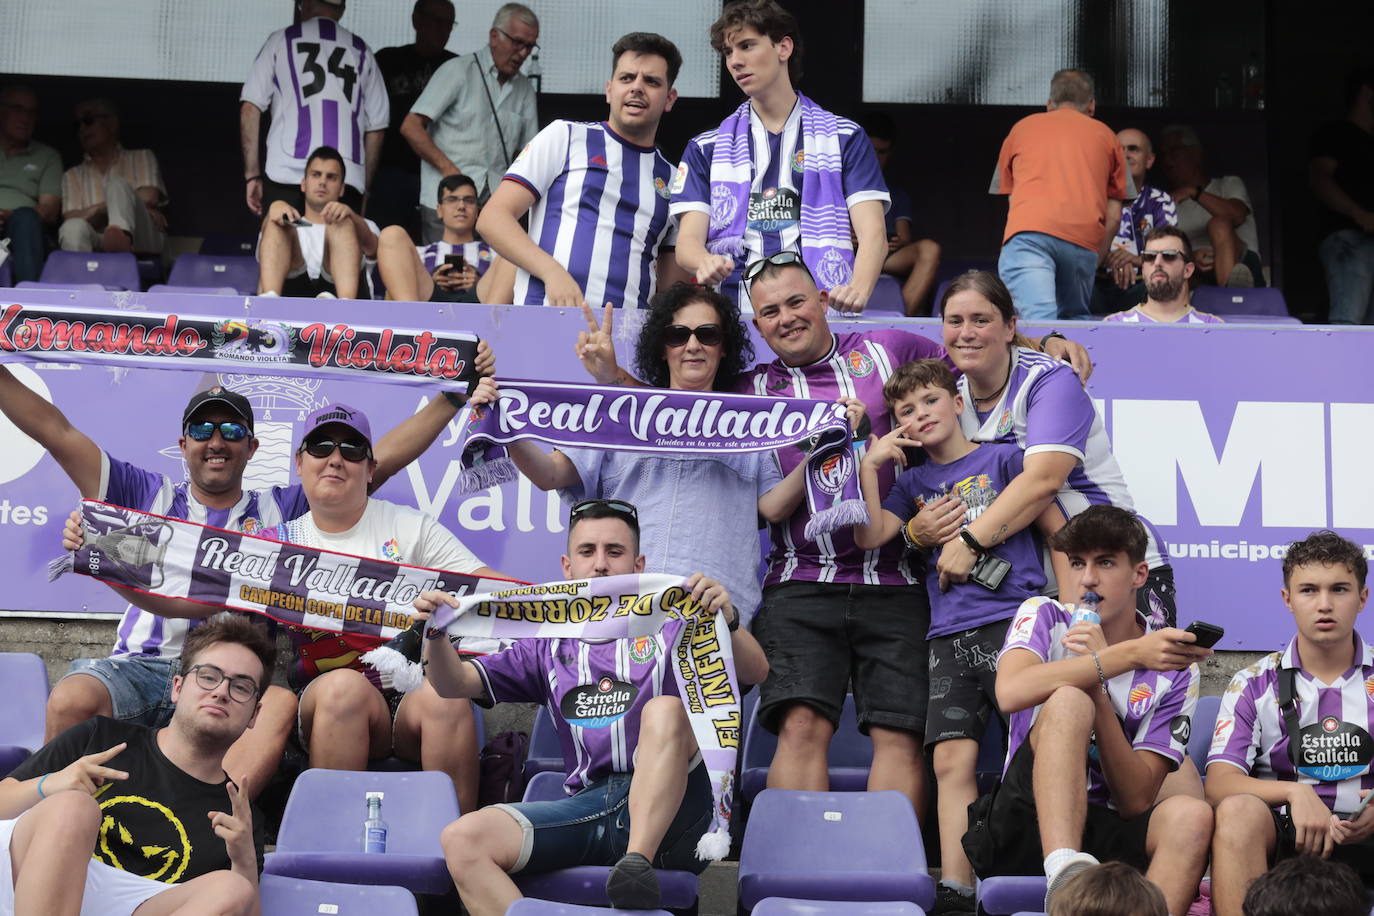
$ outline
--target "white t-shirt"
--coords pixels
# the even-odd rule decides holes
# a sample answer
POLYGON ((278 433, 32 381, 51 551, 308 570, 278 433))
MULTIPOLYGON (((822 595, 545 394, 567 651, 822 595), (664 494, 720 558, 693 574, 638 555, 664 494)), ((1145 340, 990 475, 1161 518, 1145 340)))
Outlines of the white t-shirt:
MULTIPOLYGON (((1237 236, 1247 249, 1258 252, 1258 236, 1254 211, 1244 181, 1237 176, 1224 176, 1212 179, 1203 189, 1207 193, 1226 199, 1237 199, 1245 204, 1249 212, 1244 222, 1236 228, 1237 236)), ((1186 234, 1193 249, 1213 247, 1206 228, 1213 215, 1196 201, 1188 200, 1177 204, 1178 228, 1186 234)))
POLYGON ((370 497, 362 517, 351 529, 340 533, 327 533, 320 530, 309 513, 286 523, 286 542, 371 559, 384 559, 395 563, 470 574, 485 565, 436 519, 414 508, 370 497))

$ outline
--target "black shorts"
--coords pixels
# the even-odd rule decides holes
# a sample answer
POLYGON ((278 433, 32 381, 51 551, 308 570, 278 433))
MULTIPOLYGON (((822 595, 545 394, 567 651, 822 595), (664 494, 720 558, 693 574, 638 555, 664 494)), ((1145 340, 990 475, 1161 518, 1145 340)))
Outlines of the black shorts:
MULTIPOLYGON (((334 283, 323 275, 313 279, 303 270, 299 275, 289 276, 283 281, 281 296, 291 298, 314 298, 324 291, 337 296, 337 290, 334 283)), ((358 283, 359 297, 368 298, 371 288, 368 283, 366 272, 360 272, 358 283)))
POLYGON ((435 283, 429 302, 446 303, 470 303, 474 304, 479 302, 476 292, 476 286, 463 290, 445 290, 435 283))
MULTIPOLYGON (((1026 739, 1017 750, 1001 783, 994 789, 990 809, 986 814, 986 835, 974 840, 975 829, 965 835, 964 845, 981 878, 1003 875, 1038 875, 1043 873, 1045 853, 1041 846, 1032 782, 1034 758, 1030 741, 1026 739), (975 848, 971 843, 987 844, 982 848, 975 848)), ((1123 818, 1113 809, 1089 802, 1080 849, 1103 861, 1122 861, 1144 872, 1147 868, 1146 839, 1153 808, 1132 818, 1123 818)), ((971 806, 970 827, 974 820, 973 813, 985 799, 980 799, 971 806)))
POLYGON ((944 740, 965 739, 981 741, 990 716, 997 711, 995 689, 997 658, 1003 646, 1011 619, 985 624, 976 628, 929 639, 929 695, 925 741, 927 748, 944 740))
MULTIPOLYGON (((298 211, 302 211, 304 207, 304 193, 299 186, 276 182, 264 175, 262 205, 264 217, 272 202, 279 200, 286 202, 298 211)), ((345 184, 341 200, 357 213, 361 214, 363 202, 361 191, 345 184)))
POLYGON ((926 635, 930 616, 928 596, 923 586, 884 586, 840 583, 786 582, 767 587, 752 629, 769 659, 769 674, 760 689, 758 717, 764 728, 776 734, 785 708, 796 703, 806 703, 837 725, 852 680, 859 730, 866 734, 873 725, 923 734, 925 727, 928 683, 926 635))
MULTIPOLYGON (((1333 846, 1330 859, 1347 865, 1356 870, 1366 887, 1374 886, 1374 835, 1352 844, 1333 846)), ((1270 865, 1297 856, 1295 828, 1289 815, 1271 808, 1276 834, 1275 850, 1270 865)))
POLYGON ((1165 564, 1157 568, 1151 569, 1143 586, 1137 590, 1137 611, 1147 619, 1157 619, 1162 617, 1166 626, 1173 627, 1177 625, 1177 611, 1174 575, 1171 565, 1165 564))

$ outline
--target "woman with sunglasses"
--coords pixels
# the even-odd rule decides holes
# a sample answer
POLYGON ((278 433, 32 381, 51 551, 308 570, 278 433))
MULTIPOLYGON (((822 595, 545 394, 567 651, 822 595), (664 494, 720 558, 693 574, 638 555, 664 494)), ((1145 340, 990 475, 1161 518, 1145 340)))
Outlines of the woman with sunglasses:
MULTIPOLYGON (((970 270, 953 281, 940 304, 943 317, 943 341, 954 364, 963 373, 958 383, 965 405, 961 420, 965 434, 974 442, 1012 441, 1024 450, 1024 469, 974 521, 964 524, 966 506, 952 495, 924 506, 910 532, 919 546, 942 545, 938 566, 942 584, 965 581, 979 554, 997 546, 1047 513, 1047 522, 1056 528, 1092 504, 1108 504, 1133 511, 1133 503, 1101 421, 1077 374, 1066 364, 1015 343, 1017 317, 1010 292, 995 272, 970 270), (971 539, 959 536, 966 529, 971 539)), ((1138 610, 1161 625, 1175 625, 1174 576, 1161 540, 1150 524, 1142 519, 1150 539, 1147 554, 1150 576, 1138 593, 1138 610)), ((1067 568, 1062 555, 1055 554, 1055 571, 1063 582, 1067 568)))
MULTIPOLYGON (((677 572, 698 568, 720 581, 734 598, 742 620, 747 625, 760 601, 758 515, 775 522, 787 518, 804 497, 804 465, 784 480, 773 457, 765 453, 666 456, 607 450, 569 449, 546 453, 531 441, 517 441, 508 452, 523 474, 542 490, 558 489, 568 502, 599 498, 617 499, 639 507, 647 572, 677 572)), ((639 375, 652 386, 691 391, 732 391, 736 377, 754 358, 735 304, 708 287, 680 283, 653 296, 634 351, 639 375)), ((610 334, 610 313, 600 328, 587 311, 591 334, 610 334)), ((578 355, 585 355, 585 331, 578 343, 578 355)), ((479 391, 471 403, 484 402, 479 391)))

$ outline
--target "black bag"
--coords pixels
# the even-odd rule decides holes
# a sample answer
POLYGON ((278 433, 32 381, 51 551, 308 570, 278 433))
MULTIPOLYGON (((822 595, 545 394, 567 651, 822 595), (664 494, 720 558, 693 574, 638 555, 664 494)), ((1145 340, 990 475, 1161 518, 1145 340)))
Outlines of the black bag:
POLYGON ((518 802, 522 800, 525 786, 523 771, 523 765, 528 753, 529 741, 528 735, 522 731, 506 731, 494 736, 481 751, 480 762, 479 804, 484 807, 491 804, 518 802))
POLYGON ((992 833, 991 816, 995 798, 1001 782, 993 786, 991 791, 978 797, 968 808, 968 829, 962 839, 962 845, 975 874, 981 878, 991 877, 998 873, 995 866, 996 854, 996 844, 992 833))

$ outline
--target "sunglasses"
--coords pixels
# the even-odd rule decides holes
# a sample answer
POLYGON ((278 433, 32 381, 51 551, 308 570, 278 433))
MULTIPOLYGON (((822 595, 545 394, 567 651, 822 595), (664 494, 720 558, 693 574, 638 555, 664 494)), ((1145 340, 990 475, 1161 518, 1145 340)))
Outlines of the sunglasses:
POLYGON ((752 262, 745 269, 743 275, 744 282, 751 282, 771 265, 779 267, 793 265, 800 266, 810 277, 810 272, 799 253, 792 251, 783 251, 752 262))
POLYGON ((370 445, 364 443, 326 439, 320 439, 303 444, 300 450, 313 457, 321 459, 327 458, 332 455, 337 447, 344 460, 357 463, 372 457, 370 445))
POLYGON ((1171 264, 1183 258, 1184 254, 1181 250, 1171 249, 1170 250, 1148 251, 1140 253, 1142 265, 1152 265, 1157 258, 1167 264, 1171 264))
POLYGON ((569 521, 570 525, 578 520, 581 516, 594 509, 603 508, 628 517, 637 524, 638 520, 637 508, 632 504, 621 500, 609 499, 589 499, 576 503, 570 510, 569 521))
POLYGON ((721 344, 723 340, 723 331, 719 325, 710 323, 691 328, 681 325, 670 325, 664 330, 663 339, 666 346, 673 348, 685 346, 693 335, 701 345, 709 347, 721 344))
POLYGON ((205 421, 205 422, 188 423, 185 429, 185 434, 190 438, 196 441, 209 441, 217 429, 225 442, 237 442, 249 437, 249 428, 243 423, 230 421, 216 422, 205 421))

